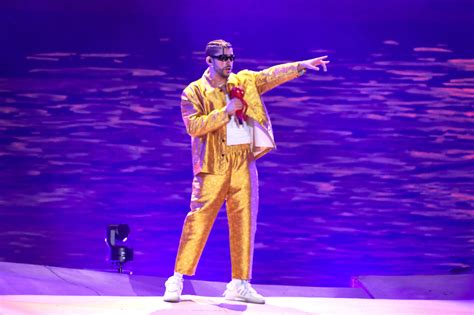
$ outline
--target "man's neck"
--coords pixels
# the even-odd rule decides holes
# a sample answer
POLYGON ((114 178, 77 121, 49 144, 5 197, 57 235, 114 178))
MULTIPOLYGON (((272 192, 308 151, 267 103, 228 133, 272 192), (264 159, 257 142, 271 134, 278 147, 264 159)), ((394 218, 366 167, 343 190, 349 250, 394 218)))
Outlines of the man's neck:
POLYGON ((210 69, 210 78, 216 87, 222 86, 222 85, 226 83, 227 79, 228 78, 225 78, 220 75, 211 68, 210 69))

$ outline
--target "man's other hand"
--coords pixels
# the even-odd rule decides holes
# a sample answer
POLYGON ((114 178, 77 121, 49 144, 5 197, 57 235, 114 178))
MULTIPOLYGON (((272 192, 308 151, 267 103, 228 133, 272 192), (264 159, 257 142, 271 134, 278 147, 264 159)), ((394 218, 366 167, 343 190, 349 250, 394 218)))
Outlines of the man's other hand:
POLYGON ((238 110, 242 109, 243 107, 243 105, 240 99, 236 98, 233 98, 227 103, 225 111, 228 113, 226 114, 232 115, 238 110))

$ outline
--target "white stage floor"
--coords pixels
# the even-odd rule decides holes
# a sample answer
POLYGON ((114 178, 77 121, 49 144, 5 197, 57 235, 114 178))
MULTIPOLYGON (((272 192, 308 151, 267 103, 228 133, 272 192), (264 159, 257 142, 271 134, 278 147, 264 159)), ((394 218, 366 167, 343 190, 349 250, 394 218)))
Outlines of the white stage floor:
POLYGON ((191 295, 185 295, 180 303, 167 303, 162 301, 161 297, 84 296, 19 295, 5 295, 0 297, 0 315, 20 315, 27 314, 56 315, 99 314, 103 315, 162 314, 253 314, 285 314, 290 315, 299 314, 338 315, 474 315, 474 301, 424 300, 384 300, 344 298, 321 298, 273 297, 267 298, 267 305, 258 305, 227 301, 222 298, 206 297, 191 295))

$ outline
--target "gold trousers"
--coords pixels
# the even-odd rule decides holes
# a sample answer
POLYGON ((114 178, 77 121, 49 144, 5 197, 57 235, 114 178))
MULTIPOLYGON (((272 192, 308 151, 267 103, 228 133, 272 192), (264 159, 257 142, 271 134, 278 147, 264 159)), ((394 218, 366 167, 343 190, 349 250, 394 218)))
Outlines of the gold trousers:
POLYGON ((256 220, 258 209, 258 176, 254 158, 250 150, 250 145, 245 145, 226 146, 225 159, 227 172, 223 175, 201 173, 196 175, 193 180, 190 210, 186 217, 183 228, 174 271, 187 275, 194 275, 198 263, 216 217, 225 200, 229 229, 232 272, 232 278, 247 280, 251 278, 255 234, 256 230, 256 220))

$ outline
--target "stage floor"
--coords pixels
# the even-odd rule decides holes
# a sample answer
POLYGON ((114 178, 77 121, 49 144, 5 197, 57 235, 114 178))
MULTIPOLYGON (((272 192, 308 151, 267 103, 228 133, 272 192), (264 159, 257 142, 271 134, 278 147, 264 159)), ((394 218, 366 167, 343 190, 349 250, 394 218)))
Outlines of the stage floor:
POLYGON ((474 314, 474 301, 408 300, 385 300, 342 298, 321 298, 273 297, 267 298, 267 305, 258 305, 227 301, 222 298, 185 295, 181 303, 165 303, 160 297, 93 296, 8 295, 0 297, 0 315, 40 314, 62 315, 89 314, 113 315, 124 314, 234 314, 238 313, 247 314, 284 314, 357 315, 468 315, 474 314))
POLYGON ((307 287, 255 284, 255 289, 266 297, 266 305, 258 305, 227 301, 221 295, 227 283, 186 279, 181 303, 167 303, 162 301, 165 278, 123 274, 37 265, 0 262, 0 315, 8 315, 39 314, 43 315, 100 314, 220 314, 274 314, 367 315, 474 315, 474 300, 472 296, 474 281, 474 275, 390 277, 357 277, 354 282, 355 287, 307 287))

